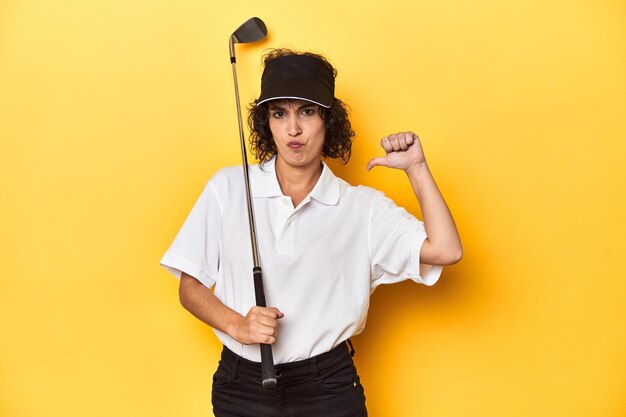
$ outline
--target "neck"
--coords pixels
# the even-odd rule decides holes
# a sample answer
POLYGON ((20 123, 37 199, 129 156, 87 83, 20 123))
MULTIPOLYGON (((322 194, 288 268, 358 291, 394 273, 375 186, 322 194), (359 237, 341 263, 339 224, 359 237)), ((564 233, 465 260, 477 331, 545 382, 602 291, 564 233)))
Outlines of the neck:
POLYGON ((281 190, 283 194, 290 197, 294 206, 297 207, 301 202, 311 191, 315 186, 322 173, 322 165, 319 160, 305 166, 294 166, 286 163, 281 158, 277 157, 275 165, 276 174, 281 190))

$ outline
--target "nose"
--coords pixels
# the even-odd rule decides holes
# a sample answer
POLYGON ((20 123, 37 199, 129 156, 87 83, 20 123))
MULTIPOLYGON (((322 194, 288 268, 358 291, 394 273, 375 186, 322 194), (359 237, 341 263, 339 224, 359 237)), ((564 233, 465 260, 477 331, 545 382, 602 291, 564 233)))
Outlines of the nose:
POLYGON ((289 118, 288 127, 288 134, 293 137, 299 136, 302 132, 302 130, 299 121, 297 117, 291 117, 289 118))

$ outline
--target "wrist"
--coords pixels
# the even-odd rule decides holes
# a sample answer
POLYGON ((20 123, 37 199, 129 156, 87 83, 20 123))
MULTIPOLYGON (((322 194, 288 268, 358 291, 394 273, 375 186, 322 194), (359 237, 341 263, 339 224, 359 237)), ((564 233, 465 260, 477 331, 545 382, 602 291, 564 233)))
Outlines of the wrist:
POLYGON ((418 176, 426 172, 428 172, 429 169, 426 160, 424 160, 417 163, 411 165, 404 170, 405 171, 407 175, 411 176, 416 175, 418 176))
POLYGON ((225 328, 225 333, 235 340, 239 341, 238 335, 241 322, 245 318, 240 314, 235 312, 235 313, 229 321, 225 328))

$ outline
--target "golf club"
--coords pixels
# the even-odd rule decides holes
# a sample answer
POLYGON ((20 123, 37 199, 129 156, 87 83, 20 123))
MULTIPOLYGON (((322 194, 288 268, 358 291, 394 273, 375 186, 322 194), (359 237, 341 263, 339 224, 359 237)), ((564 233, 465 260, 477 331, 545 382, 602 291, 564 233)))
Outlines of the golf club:
MULTIPOLYGON (((230 53, 230 59, 232 66, 235 90, 243 168, 247 202, 247 209, 249 222, 253 261, 253 276, 256 302, 257 306, 266 307, 266 303, 262 279, 262 271, 259 257, 255 223, 249 181, 249 176, 245 142, 243 128, 236 70, 235 43, 251 43, 256 42, 266 37, 267 33, 267 28, 261 19, 254 17, 245 22, 231 35, 229 43, 230 53)), ((267 344, 260 344, 261 359, 262 365, 262 387, 270 389, 275 388, 277 382, 273 360, 271 345, 267 344)))

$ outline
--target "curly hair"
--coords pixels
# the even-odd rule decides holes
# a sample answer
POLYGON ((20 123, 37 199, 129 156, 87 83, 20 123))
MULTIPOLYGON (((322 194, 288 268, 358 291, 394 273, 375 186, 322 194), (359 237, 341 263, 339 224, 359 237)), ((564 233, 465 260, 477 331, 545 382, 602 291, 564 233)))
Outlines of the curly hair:
MULTIPOLYGON (((340 159, 342 164, 347 163, 351 155, 352 139, 355 135, 348 116, 348 106, 335 97, 330 108, 319 106, 319 114, 325 124, 325 139, 322 151, 322 156, 332 158, 340 159)), ((269 104, 265 102, 257 106, 257 99, 249 105, 248 125, 250 129, 250 143, 251 151, 261 163, 268 161, 278 153, 269 124, 269 104)), ((263 58, 264 67, 270 61, 281 56, 294 55, 306 55, 315 57, 323 61, 332 72, 334 78, 337 74, 336 69, 321 55, 309 52, 300 53, 289 49, 272 49, 263 58)))

